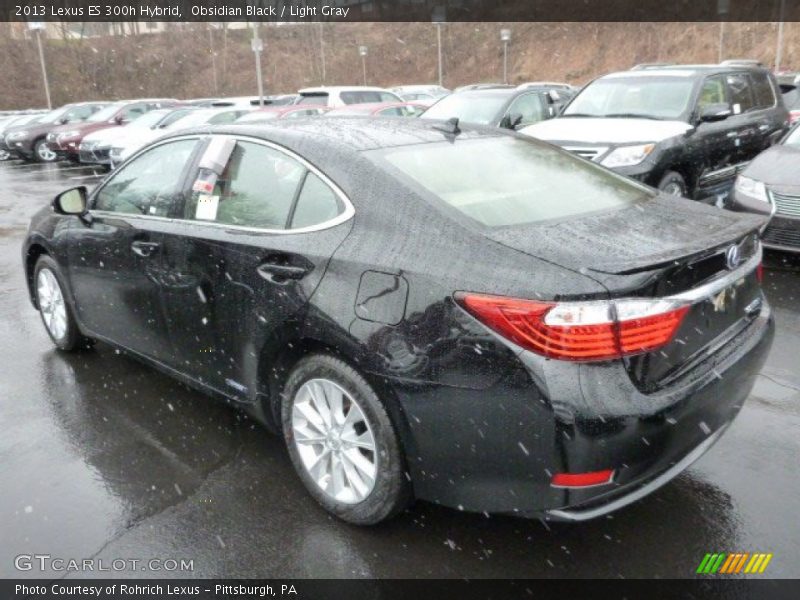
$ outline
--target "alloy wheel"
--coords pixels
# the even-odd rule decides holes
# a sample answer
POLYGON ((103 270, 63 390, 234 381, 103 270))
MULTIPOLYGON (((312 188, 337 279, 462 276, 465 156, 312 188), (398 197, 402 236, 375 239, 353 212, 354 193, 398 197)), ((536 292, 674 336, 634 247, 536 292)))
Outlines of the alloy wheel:
POLYGON ((37 300, 46 327, 54 339, 60 340, 65 336, 67 329, 67 314, 63 295, 59 284, 54 274, 50 269, 45 268, 40 270, 37 282, 37 300))
POLYGON ((683 191, 682 186, 676 182, 672 182, 665 185, 662 190, 664 192, 667 194, 677 196, 683 196, 683 191))
POLYGON ((56 159, 56 153, 51 150, 45 143, 39 143, 36 148, 37 155, 40 160, 44 162, 51 162, 56 159))
POLYGON ((378 460, 376 440, 369 423, 362 409, 352 396, 339 385, 330 380, 318 378, 307 381, 298 389, 293 400, 291 422, 294 443, 306 472, 321 490, 334 500, 348 504, 356 504, 366 499, 373 490, 377 476, 378 460))

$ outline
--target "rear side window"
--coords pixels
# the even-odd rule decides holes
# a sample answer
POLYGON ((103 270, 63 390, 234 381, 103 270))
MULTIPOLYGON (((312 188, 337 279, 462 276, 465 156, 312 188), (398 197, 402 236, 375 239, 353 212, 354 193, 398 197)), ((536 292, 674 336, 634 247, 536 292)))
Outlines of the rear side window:
POLYGON ((756 108, 768 108, 773 106, 776 101, 773 89, 766 72, 755 71, 750 74, 756 108))
POLYGON ((433 196, 447 209, 454 210, 482 225, 490 227, 516 225, 572 216, 613 208, 622 208, 651 198, 653 194, 646 188, 601 167, 578 159, 567 153, 536 142, 509 137, 489 138, 409 146, 371 153, 379 161, 384 160, 399 179, 409 182, 424 196, 433 196))
POLYGON ((339 215, 343 210, 343 205, 333 190, 316 175, 310 171, 304 181, 291 222, 291 229, 308 227, 329 221, 339 215))
POLYGON ((738 114, 749 111, 754 108, 754 101, 752 93, 752 87, 746 74, 743 73, 729 74, 726 78, 728 86, 733 113, 738 114))
POLYGON ((226 166, 218 179, 211 194, 193 194, 191 201, 187 202, 185 213, 186 218, 240 226, 273 229, 285 229, 296 192, 306 169, 297 161, 276 150, 260 144, 238 141, 226 166))

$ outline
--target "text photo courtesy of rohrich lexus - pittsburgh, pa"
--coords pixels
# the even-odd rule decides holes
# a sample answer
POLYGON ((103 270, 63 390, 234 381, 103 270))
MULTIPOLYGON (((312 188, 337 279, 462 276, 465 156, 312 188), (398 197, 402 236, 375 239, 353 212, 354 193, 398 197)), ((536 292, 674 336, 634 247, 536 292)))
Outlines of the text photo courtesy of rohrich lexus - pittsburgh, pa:
POLYGON ((3 598, 398 598, 649 597, 791 598, 800 593, 800 487, 800 0, 619 1, 349 0, 2 1, 0 28, 0 584, 3 598))

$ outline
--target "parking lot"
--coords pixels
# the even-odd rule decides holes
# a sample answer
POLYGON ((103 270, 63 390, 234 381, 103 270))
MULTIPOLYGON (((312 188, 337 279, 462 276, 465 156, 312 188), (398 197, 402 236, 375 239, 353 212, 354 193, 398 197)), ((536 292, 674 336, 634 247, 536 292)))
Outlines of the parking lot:
POLYGON ((772 552, 771 577, 800 577, 800 523, 795 512, 800 483, 796 473, 800 444, 800 374, 797 367, 800 350, 800 261, 782 254, 767 254, 764 286, 777 320, 777 334, 768 361, 739 417, 719 443, 693 467, 653 495, 611 516, 579 525, 548 524, 535 520, 468 514, 419 502, 395 520, 372 528, 352 527, 336 520, 316 505, 295 475, 281 441, 233 409, 209 399, 103 345, 78 354, 56 352, 28 299, 20 259, 20 246, 30 217, 63 188, 96 183, 103 174, 90 168, 63 164, 28 164, 10 161, 0 164, 0 332, 0 414, 4 434, 0 443, 0 479, 15 485, 4 487, 0 508, 6 542, 0 551, 0 574, 7 577, 27 575, 14 569, 15 555, 43 553, 62 558, 147 559, 193 559, 193 572, 119 572, 119 576, 273 577, 645 577, 691 577, 705 552, 772 552))

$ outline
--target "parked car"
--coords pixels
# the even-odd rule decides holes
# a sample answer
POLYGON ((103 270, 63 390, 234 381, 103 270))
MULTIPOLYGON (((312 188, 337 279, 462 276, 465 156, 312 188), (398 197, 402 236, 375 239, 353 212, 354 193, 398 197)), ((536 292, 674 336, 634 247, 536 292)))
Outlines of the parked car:
MULTIPOLYGON (((46 139, 48 148, 60 157, 67 158, 75 162, 80 162, 80 145, 84 137, 89 134, 102 129, 121 126, 127 124, 151 110, 176 104, 177 100, 167 99, 143 99, 132 101, 121 101, 110 104, 97 112, 82 122, 55 127, 47 134, 46 139)), ((92 148, 86 147, 84 152, 88 158, 92 148)))
POLYGON ((781 137, 788 127, 788 114, 780 97, 774 77, 764 68, 734 65, 675 66, 614 73, 596 79, 575 96, 557 118, 525 128, 523 133, 554 143, 574 153, 669 193, 699 199, 711 198, 720 201, 728 194, 736 176, 750 160, 781 137))
POLYGON ((359 104, 377 102, 400 102, 404 101, 396 94, 383 88, 362 86, 331 86, 325 87, 308 88, 299 90, 299 97, 295 103, 299 105, 321 105, 333 108, 351 104, 359 104))
POLYGON ((14 128, 27 124, 32 124, 44 115, 44 113, 31 113, 27 114, 21 114, 12 116, 0 123, 0 160, 7 160, 15 155, 5 141, 5 136, 8 131, 14 128))
POLYGON ((64 125, 70 125, 84 122, 108 104, 103 102, 84 102, 65 105, 24 124, 9 129, 5 134, 8 147, 16 156, 25 160, 40 162, 54 162, 58 156, 46 144, 46 135, 55 128, 64 125))
POLYGON ((327 112, 325 116, 360 116, 401 117, 417 117, 421 115, 426 111, 427 107, 423 105, 409 102, 398 103, 394 102, 388 102, 384 103, 375 103, 355 104, 333 109, 327 112))
POLYGON ((413 496, 464 510, 578 521, 599 517, 639 499, 675 477, 719 439, 745 403, 770 348, 775 325, 759 282, 761 252, 756 233, 765 220, 666 195, 545 143, 496 128, 461 126, 455 131, 424 119, 340 119, 334 131, 328 119, 276 120, 269 127, 239 125, 183 130, 149 145, 88 193, 84 187, 65 191, 33 217, 21 254, 30 295, 55 346, 64 351, 87 346, 89 338, 106 342, 203 391, 231 401, 283 435, 295 469, 311 495, 333 514, 351 523, 374 524, 402 510, 413 496))
POLYGON ((762 235, 763 244, 769 248, 796 253, 800 252, 800 123, 797 123, 780 142, 758 155, 737 178, 728 206, 732 210, 759 214, 772 218, 762 235))
POLYGON ((400 96, 404 101, 429 106, 436 102, 439 99, 451 93, 449 89, 436 85, 407 85, 392 88, 392 91, 400 96))
POLYGON ((519 89, 512 87, 468 90, 444 97, 426 111, 420 118, 427 119, 445 119, 457 118, 460 122, 489 125, 509 129, 520 129, 537 122, 555 117, 561 109, 565 101, 556 90, 547 87, 519 89))
POLYGON ((314 116, 318 116, 325 113, 329 110, 326 106, 292 105, 272 105, 245 114, 236 119, 236 123, 247 123, 268 121, 273 119, 296 118, 314 116))
POLYGON ((789 86, 790 88, 782 94, 784 104, 789 112, 790 123, 794 124, 800 121, 800 89, 796 86, 789 86))
POLYGON ((187 128, 232 123, 242 116, 254 111, 256 107, 232 106, 232 107, 197 109, 186 113, 164 127, 151 130, 141 130, 119 141, 119 145, 112 146, 109 152, 109 156, 111 160, 111 167, 115 168, 140 149, 155 140, 172 132, 187 128))
POLYGON ((136 139, 142 136, 147 136, 154 132, 157 133, 184 116, 197 109, 192 106, 179 106, 152 110, 121 127, 104 128, 84 136, 79 147, 79 158, 81 163, 90 164, 111 165, 112 161, 110 154, 112 147, 123 147, 128 139, 136 139))

